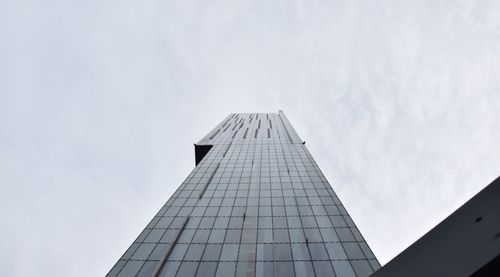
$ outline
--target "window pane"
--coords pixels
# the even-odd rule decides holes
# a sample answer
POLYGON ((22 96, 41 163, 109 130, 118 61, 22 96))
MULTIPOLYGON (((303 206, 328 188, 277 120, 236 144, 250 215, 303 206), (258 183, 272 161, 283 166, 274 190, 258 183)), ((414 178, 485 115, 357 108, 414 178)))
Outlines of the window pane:
POLYGON ((351 241, 355 241, 355 239, 350 230, 348 229, 350 228, 335 228, 336 233, 337 231, 338 236, 342 242, 351 241))
POLYGON ((178 271, 176 277, 191 277, 195 276, 196 271, 198 266, 198 262, 182 262, 178 271))
POLYGON ((227 228, 229 220, 229 218, 225 217, 217 217, 214 226, 214 228, 221 229, 223 229, 227 228))
POLYGON ((327 243, 325 244, 329 255, 332 260, 343 260, 347 259, 346 253, 345 252, 340 243, 327 243))
POLYGON ((275 262, 275 265, 276 277, 290 277, 295 276, 292 262, 275 262))
POLYGON ((144 261, 127 261, 127 262, 123 268, 118 275, 119 276, 135 276, 138 272, 141 267, 144 263, 144 261))
POLYGON ((355 275, 350 263, 347 261, 333 261, 332 263, 336 274, 337 276, 348 277, 355 277, 355 275))
POLYGON ((304 234, 302 229, 291 229, 289 230, 290 234, 290 238, 291 242, 305 242, 305 239, 304 234))
POLYGON ((323 238, 325 242, 335 242, 339 241, 339 240, 335 231, 334 228, 321 228, 320 231, 323 238))
POLYGON ((131 258, 131 259, 138 260, 146 260, 149 255, 152 251, 155 245, 156 244, 148 244, 142 243, 131 258))
POLYGON ((216 277, 220 277, 233 276, 235 272, 236 263, 234 262, 219 262, 217 269, 216 277))
POLYGON ((188 249, 184 258, 184 260, 199 261, 201 258, 205 245, 203 244, 191 244, 188 249))
POLYGON ((288 229, 275 229, 274 232, 274 241, 277 242, 289 242, 288 229))
POLYGON ((173 243, 176 237, 179 230, 173 229, 168 229, 163 236, 160 241, 162 242, 169 243, 173 243))
POLYGON ((194 235, 196 230, 188 229, 184 229, 181 234, 178 240, 179 243, 190 243, 194 235))
POLYGON ((236 229, 241 229, 242 227, 243 221, 243 217, 231 217, 230 220, 229 224, 229 228, 236 229))
POLYGON ((257 260, 260 261, 273 261, 273 245, 271 244, 258 244, 257 247, 257 260))
POLYGON ((216 262, 203 262, 201 263, 200 264, 196 276, 205 277, 210 277, 214 276, 216 270, 217 264, 216 262))
POLYGON ((313 262, 315 271, 318 276, 334 276, 334 272, 332 268, 331 263, 328 261, 315 261, 313 262))
POLYGON ((211 229, 213 226, 215 219, 214 217, 206 217, 201 220, 201 221, 198 228, 203 229, 211 229))
MULTIPOLYGON (((294 263, 296 275, 298 277, 306 277, 315 276, 312 264, 310 261, 295 261, 294 263)), ((329 275, 332 276, 334 275, 329 275)))
POLYGON ((302 244, 292 244, 292 248, 293 258, 295 260, 310 260, 310 257, 308 248, 306 244, 300 243, 302 244))
POLYGON ((161 243, 156 245, 154 249, 150 255, 148 259, 151 260, 161 260, 166 253, 171 244, 163 244, 161 243))
POLYGON ((224 229, 219 229, 221 230, 213 229, 211 233, 208 242, 211 243, 221 243, 224 241, 226 230, 224 229))
POLYGON ((272 262, 257 262, 256 267, 256 276, 259 277, 273 277, 274 275, 274 263, 272 262))
POLYGON ((180 262, 174 262, 168 261, 164 266, 160 275, 160 276, 165 277, 174 277, 180 265, 180 262))
POLYGON ((351 262, 353 266, 357 276, 364 277, 368 277, 373 271, 371 267, 367 261, 365 260, 353 260, 351 262))
POLYGON ((186 251, 187 251, 188 245, 186 244, 175 244, 173 249, 169 256, 168 255, 168 260, 182 260, 186 251))
POLYGON ((301 228, 302 224, 301 226, 300 218, 298 217, 290 217, 286 218, 288 219, 288 224, 290 227, 291 228, 301 228))
POLYGON ((238 255, 238 251, 239 245, 237 244, 224 244, 223 247, 220 259, 222 261, 236 261, 238 255))
POLYGON ((227 243, 239 243, 240 241, 241 233, 241 229, 237 229, 239 230, 228 230, 226 234, 225 241, 227 243))
POLYGON ((139 272, 136 277, 151 277, 159 262, 157 261, 146 261, 139 272))
POLYGON ((292 259, 291 254, 291 249, 289 244, 274 244, 274 256, 275 261, 278 260, 290 260, 292 259))
POLYGON ((205 243, 209 240, 208 239, 210 233, 210 230, 206 230, 198 229, 196 232, 192 241, 194 243, 205 243))
POLYGON ((349 243, 342 243, 343 246, 346 252, 349 259, 365 259, 365 258, 360 248, 357 243, 351 242, 347 242, 349 243))
POLYGON ((311 243, 310 242, 309 247, 311 254, 313 260, 329 260, 329 258, 325 248, 323 244, 321 243, 311 243))
POLYGON ((238 255, 238 261, 255 261, 256 257, 256 244, 241 244, 240 247, 238 255))
POLYGON ((304 229, 305 234, 309 241, 310 242, 322 242, 321 233, 320 235, 319 229, 304 229))
POLYGON ((273 241, 273 234, 272 229, 260 229, 262 230, 258 230, 258 242, 261 243, 272 243, 273 241))
POLYGON ((258 228, 260 229, 267 228, 272 228, 272 217, 265 217, 259 216, 259 224, 258 228))
POLYGON ((220 253, 222 249, 222 244, 208 244, 203 254, 203 260, 206 261, 218 261, 220 253))

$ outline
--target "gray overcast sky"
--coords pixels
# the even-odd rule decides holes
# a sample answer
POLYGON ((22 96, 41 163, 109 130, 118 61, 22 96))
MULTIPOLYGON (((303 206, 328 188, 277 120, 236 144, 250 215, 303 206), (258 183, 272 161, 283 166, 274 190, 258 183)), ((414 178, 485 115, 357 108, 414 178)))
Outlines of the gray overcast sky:
POLYGON ((500 1, 232 1, 101 0, 70 1, 5 0, 0 2, 0 230, 0 276, 95 276, 104 275, 194 167, 193 144, 231 112, 273 112, 283 109, 338 194, 382 264, 386 263, 500 174, 500 1))

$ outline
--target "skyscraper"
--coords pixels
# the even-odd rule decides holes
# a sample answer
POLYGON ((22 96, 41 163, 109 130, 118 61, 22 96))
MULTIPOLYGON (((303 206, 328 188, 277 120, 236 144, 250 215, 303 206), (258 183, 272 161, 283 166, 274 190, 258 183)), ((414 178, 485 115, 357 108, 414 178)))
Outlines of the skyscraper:
POLYGON ((195 168, 127 250, 111 270, 107 276, 317 276, 367 276, 381 267, 344 207, 285 115, 281 112, 274 113, 231 114, 195 146, 195 168))

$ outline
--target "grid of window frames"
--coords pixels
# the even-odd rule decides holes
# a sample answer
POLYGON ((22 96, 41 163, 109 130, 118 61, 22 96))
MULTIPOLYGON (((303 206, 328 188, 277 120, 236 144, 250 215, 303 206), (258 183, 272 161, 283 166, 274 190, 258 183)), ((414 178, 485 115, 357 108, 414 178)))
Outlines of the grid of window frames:
POLYGON ((285 116, 282 112, 278 114, 231 114, 199 143, 214 145, 110 271, 107 276, 340 276, 367 276, 380 267, 378 262, 347 212, 285 116), (271 132, 257 131, 264 128, 275 129, 271 132), (229 133, 231 129, 238 130, 236 135, 229 133), (246 139, 241 136, 243 132, 247 133, 246 139))

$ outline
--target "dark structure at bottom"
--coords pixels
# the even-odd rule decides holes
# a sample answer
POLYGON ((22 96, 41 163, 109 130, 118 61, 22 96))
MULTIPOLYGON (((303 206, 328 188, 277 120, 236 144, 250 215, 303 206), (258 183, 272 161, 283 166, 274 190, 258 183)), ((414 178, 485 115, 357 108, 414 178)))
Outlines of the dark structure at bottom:
POLYGON ((434 228, 375 273, 372 277, 396 277, 403 276, 410 277, 425 276, 430 277, 453 276, 500 276, 500 177, 490 184, 434 228))

